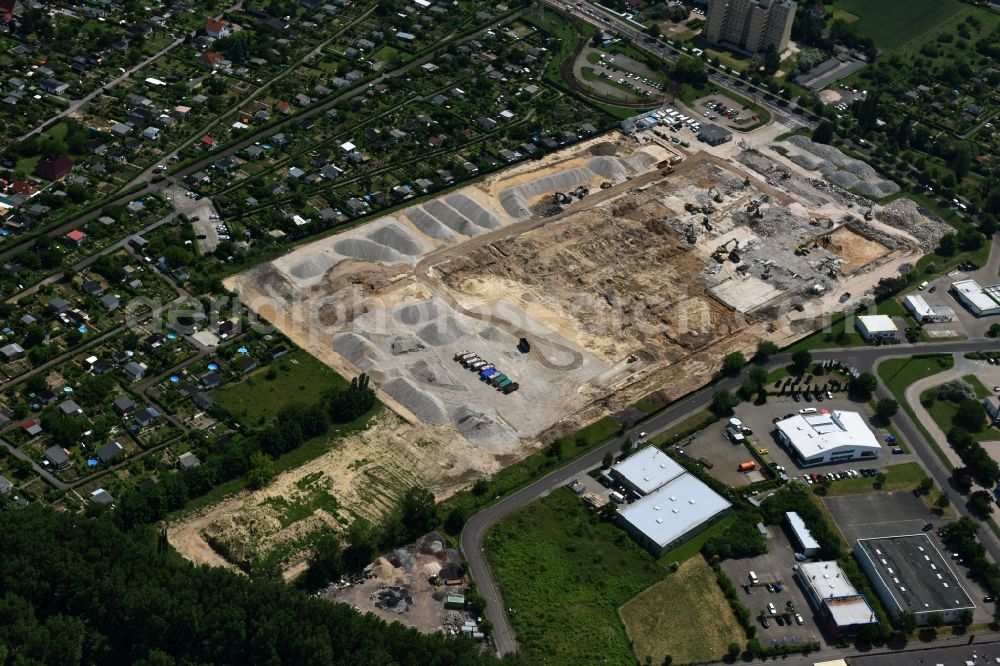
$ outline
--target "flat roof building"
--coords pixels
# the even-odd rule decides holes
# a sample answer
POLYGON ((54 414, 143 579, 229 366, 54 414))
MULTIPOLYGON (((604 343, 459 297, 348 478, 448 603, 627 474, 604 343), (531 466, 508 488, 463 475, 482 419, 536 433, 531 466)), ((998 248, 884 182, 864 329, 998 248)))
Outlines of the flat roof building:
POLYGON ((836 561, 822 561, 813 563, 804 563, 800 565, 795 575, 806 594, 808 600, 831 633, 838 637, 853 635, 863 626, 878 623, 874 612, 864 596, 858 593, 836 561))
POLYGON ((975 605, 941 553, 925 533, 881 538, 859 539, 854 546, 854 554, 889 613, 895 618, 905 611, 913 614, 917 625, 927 624, 935 613, 939 613, 947 623, 959 622, 964 611, 974 611, 975 605))
POLYGON ((946 322, 955 319, 955 313, 953 309, 943 306, 930 306, 921 295, 909 295, 904 298, 904 305, 914 316, 918 322, 925 323, 946 322))
POLYGON ((662 451, 653 445, 641 449, 615 465, 610 470, 610 475, 612 479, 640 497, 647 495, 684 473, 684 468, 662 451))
POLYGON ((856 318, 855 323, 855 327, 866 341, 879 340, 899 340, 899 329, 891 317, 887 315, 863 315, 856 318))
POLYGON ((994 285, 983 287, 974 280, 970 279, 952 283, 950 289, 964 306, 977 316, 986 316, 1000 313, 1000 285, 994 285))
POLYGON ((796 512, 786 512, 786 518, 793 537, 792 543, 800 550, 798 551, 808 557, 812 557, 819 552, 820 548, 819 544, 814 538, 803 520, 796 512))
POLYGON ((693 475, 685 472, 651 493, 619 511, 616 520, 640 545, 648 549, 656 558, 661 556, 694 534, 699 532, 718 519, 731 507, 730 503, 693 475))
POLYGON ((701 141, 710 145, 715 146, 731 141, 733 135, 731 131, 722 127, 712 124, 706 124, 697 132, 697 138, 701 141))
POLYGON ((860 413, 835 410, 823 410, 815 414, 798 414, 776 422, 776 433, 780 442, 786 446, 803 467, 854 460, 877 459, 880 455, 882 447, 878 439, 869 428, 860 413))
POLYGON ((772 46, 779 54, 786 49, 789 41, 797 4, 794 0, 710 0, 708 9, 704 35, 709 41, 731 45, 752 53, 762 52, 772 46))

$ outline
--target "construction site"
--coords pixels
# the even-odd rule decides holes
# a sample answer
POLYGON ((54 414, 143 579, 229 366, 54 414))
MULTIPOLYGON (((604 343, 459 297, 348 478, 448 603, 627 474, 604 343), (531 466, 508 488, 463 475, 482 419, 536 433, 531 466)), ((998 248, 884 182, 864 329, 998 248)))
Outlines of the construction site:
MULTIPOLYGON (((441 497, 472 478, 493 472, 553 439, 656 392, 666 402, 705 384, 730 350, 750 352, 763 337, 784 345, 816 329, 824 315, 855 305, 883 277, 893 276, 933 246, 948 227, 903 198, 884 208, 826 181, 822 172, 787 157, 805 149, 783 142, 686 152, 649 134, 605 136, 512 168, 482 181, 318 241, 230 278, 226 283, 254 311, 345 377, 368 372, 381 400, 415 431, 410 437, 446 445, 448 464, 437 470, 425 465, 423 482, 441 497)), ((364 452, 339 450, 331 454, 343 460, 362 458, 364 452)), ((339 497, 343 511, 355 511, 351 501, 339 497)))

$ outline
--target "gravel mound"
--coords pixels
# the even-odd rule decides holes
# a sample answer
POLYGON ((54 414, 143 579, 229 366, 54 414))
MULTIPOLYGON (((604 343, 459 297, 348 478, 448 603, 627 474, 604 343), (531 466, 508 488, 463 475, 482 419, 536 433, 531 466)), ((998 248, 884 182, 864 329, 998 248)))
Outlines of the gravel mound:
POLYGON ((630 167, 636 171, 646 171, 652 168, 659 160, 652 154, 640 150, 623 160, 630 167))
POLYGON ((837 185, 845 189, 849 190, 855 187, 860 181, 858 177, 846 171, 837 171, 827 176, 827 179, 837 185))
POLYGON ((871 198, 879 198, 895 194, 901 188, 894 182, 884 178, 869 164, 848 156, 835 147, 815 142, 804 136, 796 135, 787 139, 787 143, 807 152, 807 155, 798 154, 788 157, 795 163, 808 169, 819 171, 831 182, 843 188, 871 198))
POLYGON ((467 236, 476 236, 484 230, 443 202, 438 200, 427 201, 423 206, 426 211, 440 222, 454 231, 467 236))
POLYGON ((501 222, 491 213, 474 200, 461 192, 444 198, 448 205, 478 226, 487 229, 497 229, 502 226, 501 222))
POLYGON ((439 319, 431 322, 416 332, 417 336, 429 345, 434 346, 440 346, 450 344, 467 333, 452 316, 445 319, 439 319))
POLYGON ((507 425, 501 423, 494 418, 483 413, 473 410, 465 405, 456 409, 453 414, 453 419, 459 431, 470 441, 493 440, 518 439, 515 431, 507 425))
POLYGON ((435 218, 429 214, 421 206, 417 206, 407 210, 406 215, 413 224, 422 232, 432 238, 443 241, 450 241, 455 238, 455 234, 449 229, 435 218))
POLYGON ((515 345, 517 341, 514 336, 499 329, 493 326, 487 326, 478 334, 484 339, 495 342, 509 342, 513 341, 515 345))
POLYGON ((854 190, 864 196, 871 198, 880 198, 892 195, 900 191, 900 187, 893 181, 880 179, 875 181, 861 181, 855 186, 854 190))
POLYGON ((432 394, 421 389, 408 379, 400 377, 395 377, 384 383, 382 387, 385 392, 410 410, 416 417, 425 422, 433 424, 446 424, 448 420, 442 401, 432 394))
POLYGON ((288 273, 295 278, 303 280, 319 277, 324 274, 337 263, 335 258, 327 254, 318 252, 306 256, 301 260, 293 265, 288 269, 288 273))
POLYGON ((390 263, 402 261, 402 256, 392 248, 367 239, 346 239, 336 242, 333 247, 338 253, 361 260, 385 263, 390 263))
POLYGON ((395 223, 391 223, 369 234, 368 238, 375 242, 388 247, 404 255, 413 256, 418 254, 422 251, 422 247, 412 235, 405 229, 395 223))
POLYGON ((437 304, 430 300, 405 304, 396 309, 395 314, 397 320, 402 323, 407 325, 414 326, 418 324, 431 321, 438 316, 438 308, 437 304))
POLYGON ((594 157, 588 161, 587 166, 594 173, 608 180, 619 182, 626 179, 627 172, 619 159, 612 157, 594 157))
POLYGON ((528 200, 543 194, 571 190, 582 184, 586 184, 594 178, 594 172, 587 168, 581 167, 576 167, 543 176, 516 186, 505 189, 500 193, 499 200, 504 209, 511 217, 522 219, 529 217, 531 213, 528 206, 528 200))
POLYGON ((390 346, 392 353, 396 355, 420 351, 425 349, 425 345, 418 341, 415 337, 408 335, 402 335, 394 338, 390 346))
POLYGON ((407 369, 412 377, 417 381, 449 389, 460 389, 461 387, 454 376, 443 366, 432 367, 426 360, 421 360, 408 366, 407 369))
POLYGON ((373 369, 376 364, 376 360, 379 355, 378 350, 371 341, 355 333, 342 333, 335 336, 332 340, 332 346, 335 351, 358 367, 367 371, 373 369))

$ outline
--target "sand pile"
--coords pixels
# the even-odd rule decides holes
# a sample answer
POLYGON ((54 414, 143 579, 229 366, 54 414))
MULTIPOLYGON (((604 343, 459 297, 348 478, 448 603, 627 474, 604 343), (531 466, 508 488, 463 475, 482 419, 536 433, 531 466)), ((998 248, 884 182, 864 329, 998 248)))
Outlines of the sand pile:
POLYGON ((467 333, 459 324, 455 318, 451 317, 436 320, 429 323, 417 331, 417 336, 427 344, 433 346, 441 346, 450 344, 467 333))
POLYGON ((395 377, 384 383, 382 388, 392 397, 408 409, 419 419, 424 422, 439 425, 447 423, 448 419, 442 401, 434 395, 420 388, 408 379, 400 377, 395 377))
POLYGON ((351 239, 341 240, 335 243, 333 247, 337 252, 345 256, 365 261, 388 263, 402 262, 402 256, 391 248, 368 239, 351 239))
POLYGON ((608 180, 619 182, 625 179, 628 174, 621 161, 613 157, 600 156, 588 160, 587 167, 594 173, 608 180))
POLYGON ((864 196, 875 198, 888 196, 899 191, 899 186, 892 181, 881 177, 876 170, 866 163, 848 156, 835 147, 815 142, 808 138, 800 135, 796 135, 787 139, 786 143, 804 151, 808 154, 796 154, 789 157, 795 163, 808 169, 820 172, 831 182, 845 189, 854 191, 864 196))
POLYGON ((408 303, 397 307, 394 313, 397 320, 402 323, 410 326, 414 326, 424 322, 429 322, 439 316, 439 309, 436 303, 432 300, 425 300, 412 303, 408 303))
POLYGON ((477 225, 449 205, 440 200, 433 200, 425 203, 423 208, 427 212, 447 227, 454 231, 466 236, 475 236, 483 232, 484 228, 477 225))
POLYGON ((303 259, 289 267, 287 272, 296 279, 306 280, 318 277, 324 274, 338 262, 332 255, 317 252, 312 254, 306 255, 303 259))
POLYGON ((640 150, 627 157, 623 160, 627 166, 637 172, 647 171, 653 168, 659 161, 657 157, 649 153, 640 150))
POLYGON ((600 156, 612 156, 616 154, 617 148, 613 142, 606 141, 594 144, 590 146, 589 151, 591 155, 600 156))
POLYGON ((398 225, 392 217, 393 222, 369 234, 368 238, 375 242, 388 247, 403 255, 412 256, 419 254, 423 251, 421 244, 406 230, 398 225))
POLYGON ((462 386, 458 384, 455 376, 450 373, 446 367, 442 366, 432 367, 426 360, 422 359, 421 360, 408 366, 407 369, 413 378, 421 382, 453 390, 462 390, 462 386))
POLYGON ((376 366, 381 364, 379 360, 381 353, 371 341, 355 333, 342 333, 333 337, 332 346, 335 351, 359 368, 370 373, 376 366))
POLYGON ((420 231, 432 238, 443 241, 452 241, 455 237, 454 232, 428 213, 421 206, 416 206, 406 210, 405 215, 420 231))
POLYGON ((519 185, 508 188, 499 193, 499 200, 505 211, 512 217, 519 219, 523 219, 530 216, 528 201, 538 196, 559 191, 567 191, 588 183, 595 178, 595 174, 590 169, 582 167, 576 167, 541 176, 519 185))

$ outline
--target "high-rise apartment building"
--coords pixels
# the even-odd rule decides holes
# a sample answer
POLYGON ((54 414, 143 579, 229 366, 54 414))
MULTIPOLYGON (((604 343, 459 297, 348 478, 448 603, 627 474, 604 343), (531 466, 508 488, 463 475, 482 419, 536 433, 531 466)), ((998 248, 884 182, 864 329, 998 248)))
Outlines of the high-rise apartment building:
POLYGON ((795 0, 709 0, 705 37, 710 41, 718 43, 728 43, 752 53, 764 51, 772 46, 780 53, 787 47, 797 6, 795 0))

